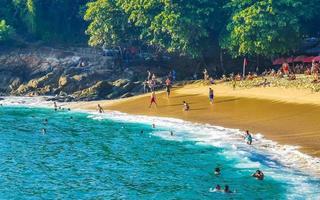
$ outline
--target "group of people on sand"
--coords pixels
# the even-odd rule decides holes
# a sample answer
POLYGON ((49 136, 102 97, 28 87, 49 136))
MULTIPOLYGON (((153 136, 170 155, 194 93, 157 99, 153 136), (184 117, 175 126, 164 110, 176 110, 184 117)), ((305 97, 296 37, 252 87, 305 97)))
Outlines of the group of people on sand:
MULTIPOLYGON (((150 99, 149 109, 150 108, 151 108, 153 104, 157 107, 158 106, 157 101, 156 94, 154 90, 151 94, 150 99)), ((214 102, 214 90, 211 88, 209 88, 208 97, 209 95, 209 101, 212 105, 214 102)), ((171 84, 170 80, 167 80, 166 83, 166 88, 167 96, 168 98, 170 94, 170 90, 171 84)), ((190 109, 189 103, 188 103, 185 101, 182 102, 183 107, 182 111, 189 111, 190 109)))

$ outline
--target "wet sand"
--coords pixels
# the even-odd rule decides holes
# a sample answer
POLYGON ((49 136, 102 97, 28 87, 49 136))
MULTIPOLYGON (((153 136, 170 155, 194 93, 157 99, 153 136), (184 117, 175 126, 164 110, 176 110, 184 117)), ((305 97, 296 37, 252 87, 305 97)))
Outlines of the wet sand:
POLYGON ((207 98, 208 86, 200 84, 193 84, 178 88, 173 90, 169 99, 164 92, 158 92, 157 97, 158 107, 149 108, 150 94, 143 95, 121 100, 92 102, 82 102, 73 104, 72 108, 91 109, 96 109, 97 103, 100 103, 105 110, 115 110, 131 114, 137 114, 153 116, 158 116, 178 118, 192 122, 205 123, 244 130, 248 129, 250 132, 263 134, 267 138, 278 142, 281 144, 287 144, 301 147, 301 151, 310 155, 320 157, 320 94, 308 91, 292 89, 270 88, 238 89, 234 91, 229 87, 224 85, 216 85, 211 87, 215 90, 215 102, 212 106, 207 98), (186 112, 182 110, 182 101, 187 101, 190 105, 190 111, 186 112))

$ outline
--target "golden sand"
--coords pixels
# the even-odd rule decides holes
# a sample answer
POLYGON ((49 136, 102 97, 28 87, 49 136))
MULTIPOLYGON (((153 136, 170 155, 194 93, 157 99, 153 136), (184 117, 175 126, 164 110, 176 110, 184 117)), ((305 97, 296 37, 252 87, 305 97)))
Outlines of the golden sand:
POLYGON ((310 155, 320 157, 320 94, 308 91, 295 89, 286 89, 269 87, 265 88, 241 89, 234 90, 228 86, 221 84, 212 86, 215 92, 215 103, 211 105, 208 99, 208 86, 201 84, 191 84, 173 90, 169 99, 164 92, 158 92, 157 97, 158 107, 149 108, 150 94, 142 95, 130 98, 110 101, 84 102, 76 103, 72 105, 73 108, 90 109, 95 109, 98 102, 105 110, 115 110, 131 114, 135 114, 178 118, 192 122, 207 123, 221 126, 229 128, 247 129, 254 133, 262 133, 266 138, 285 144, 300 146, 302 151, 310 155), (187 101, 190 105, 190 111, 186 112, 182 110, 182 101, 187 101))

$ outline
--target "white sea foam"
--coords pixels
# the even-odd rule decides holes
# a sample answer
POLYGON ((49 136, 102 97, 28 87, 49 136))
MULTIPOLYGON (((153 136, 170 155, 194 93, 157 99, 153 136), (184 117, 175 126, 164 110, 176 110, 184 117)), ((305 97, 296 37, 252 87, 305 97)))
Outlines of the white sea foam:
MULTIPOLYGON (((95 112, 85 111, 90 114, 88 117, 94 120, 100 120, 109 119, 122 122, 131 123, 155 124, 157 128, 153 131, 152 135, 168 140, 181 141, 194 141, 200 145, 209 145, 224 149, 221 153, 226 159, 235 159, 240 161, 235 167, 241 169, 246 169, 250 168, 255 169, 259 168, 265 164, 268 168, 264 169, 268 176, 280 180, 300 183, 299 186, 292 187, 292 190, 302 190, 295 187, 303 187, 305 195, 314 193, 312 186, 306 182, 307 177, 306 173, 320 176, 320 158, 310 156, 299 151, 299 146, 281 145, 274 141, 266 139, 261 133, 253 134, 253 145, 248 145, 244 142, 243 137, 244 133, 240 130, 227 128, 205 124, 193 123, 174 118, 156 117, 126 114, 115 111, 107 111, 103 114, 99 114, 95 112), (285 176, 287 170, 295 170, 295 176, 285 176), (170 131, 173 131, 174 135, 170 136, 170 131)), ((21 97, 5 97, 0 103, 4 105, 20 105, 34 107, 52 107, 54 103, 45 101, 46 98, 40 97, 35 98, 21 97)), ((292 196, 288 196, 288 199, 295 199, 296 192, 292 192, 292 196)), ((67 103, 60 106, 67 106, 67 103)), ((83 110, 77 110, 83 112, 83 110)))

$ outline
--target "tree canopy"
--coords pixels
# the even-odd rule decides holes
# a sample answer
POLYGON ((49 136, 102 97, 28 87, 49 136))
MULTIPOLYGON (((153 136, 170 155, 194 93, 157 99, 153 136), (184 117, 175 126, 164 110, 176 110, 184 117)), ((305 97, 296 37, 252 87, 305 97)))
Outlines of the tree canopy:
POLYGON ((120 46, 134 43, 153 46, 161 51, 173 52, 194 57, 200 57, 213 46, 223 49, 235 57, 240 56, 255 55, 270 56, 290 53, 295 51, 302 40, 308 37, 320 37, 320 29, 318 21, 320 17, 320 5, 318 0, 49 0, 0 0, 0 16, 1 24, 1 38, 8 38, 9 31, 14 29, 17 35, 32 39, 62 43, 66 42, 87 41, 92 46, 120 46))

